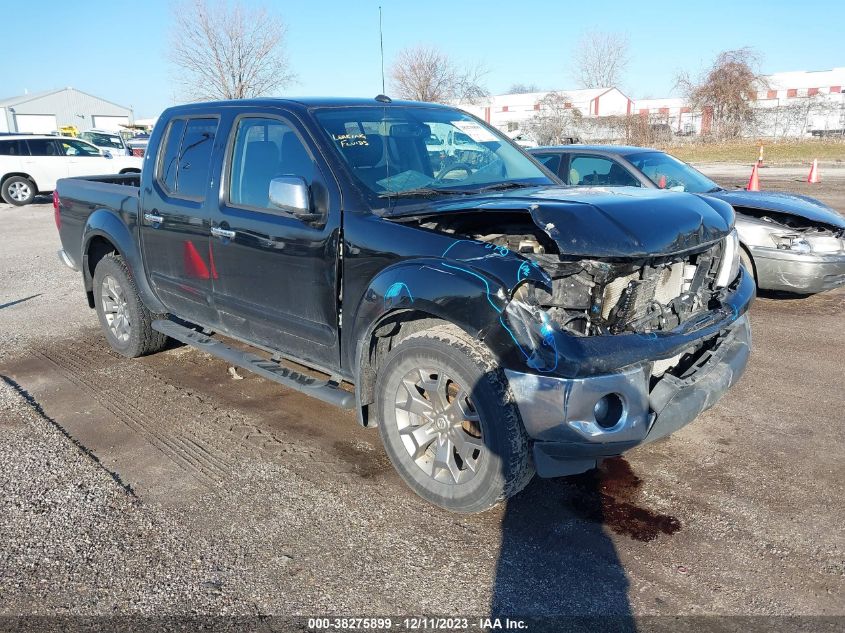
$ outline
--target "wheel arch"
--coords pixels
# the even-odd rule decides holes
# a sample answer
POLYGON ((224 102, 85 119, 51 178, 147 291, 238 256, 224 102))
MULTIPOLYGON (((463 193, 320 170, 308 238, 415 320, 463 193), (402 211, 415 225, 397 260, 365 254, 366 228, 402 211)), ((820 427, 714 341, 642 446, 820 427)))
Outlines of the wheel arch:
POLYGON ((352 334, 348 348, 353 356, 348 359, 354 375, 359 421, 363 426, 375 426, 376 422, 369 413, 374 400, 374 386, 380 364, 391 349, 408 335, 444 323, 452 324, 474 338, 482 339, 498 320, 504 305, 504 289, 496 279, 480 271, 438 260, 423 260, 403 263, 385 270, 372 280, 359 303, 351 324, 352 334))
POLYGON ((152 312, 163 313, 167 311, 152 291, 145 275, 139 246, 126 224, 110 210, 100 208, 89 214, 83 233, 82 244, 82 268, 86 293, 88 297, 89 306, 93 308, 93 278, 97 263, 107 254, 116 253, 124 259, 131 273, 140 297, 144 303, 152 312))
POLYGON ((36 181, 32 176, 25 172, 17 171, 12 171, 4 174, 0 179, 0 187, 9 178, 17 176, 25 178, 32 182, 34 186, 36 194, 40 192, 40 190, 36 181))

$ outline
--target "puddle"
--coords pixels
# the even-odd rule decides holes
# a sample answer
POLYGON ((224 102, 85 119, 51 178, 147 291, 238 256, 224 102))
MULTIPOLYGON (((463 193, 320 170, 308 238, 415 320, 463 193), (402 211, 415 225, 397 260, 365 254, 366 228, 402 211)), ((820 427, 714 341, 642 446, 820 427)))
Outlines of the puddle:
POLYGON ((565 480, 573 489, 573 495, 564 503, 582 519, 592 522, 604 524, 615 533, 640 541, 652 541, 662 534, 671 535, 682 529, 680 521, 671 515, 663 514, 638 506, 635 502, 638 496, 642 481, 633 471, 628 462, 620 457, 605 460, 599 468, 580 475, 570 477, 565 480))

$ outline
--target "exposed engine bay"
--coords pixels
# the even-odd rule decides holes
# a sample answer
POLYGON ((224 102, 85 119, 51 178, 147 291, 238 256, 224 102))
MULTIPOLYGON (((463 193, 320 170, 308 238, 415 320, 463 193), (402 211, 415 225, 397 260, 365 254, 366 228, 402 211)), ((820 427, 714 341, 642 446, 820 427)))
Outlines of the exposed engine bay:
POLYGON ((711 308, 718 291, 716 281, 724 247, 723 242, 679 255, 633 260, 608 261, 568 257, 559 253, 557 243, 524 214, 496 214, 493 222, 490 214, 463 213, 419 219, 418 227, 491 244, 517 253, 534 262, 552 278, 551 292, 537 284, 524 283, 517 288, 513 299, 526 309, 539 308, 560 328, 578 336, 611 335, 629 332, 646 333, 672 329, 711 308))

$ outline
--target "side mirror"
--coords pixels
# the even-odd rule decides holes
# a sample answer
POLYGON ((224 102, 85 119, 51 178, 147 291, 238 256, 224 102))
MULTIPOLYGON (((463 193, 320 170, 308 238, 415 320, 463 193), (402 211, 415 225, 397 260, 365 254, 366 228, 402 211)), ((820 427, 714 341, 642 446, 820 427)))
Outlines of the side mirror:
POLYGON ((104 157, 109 159, 114 158, 112 154, 109 150, 105 149, 101 149, 101 153, 104 157))
POLYGON ((303 178, 296 176, 282 176, 271 179, 269 186, 269 201, 272 206, 284 211, 305 222, 312 222, 322 218, 321 214, 312 212, 309 187, 303 178))

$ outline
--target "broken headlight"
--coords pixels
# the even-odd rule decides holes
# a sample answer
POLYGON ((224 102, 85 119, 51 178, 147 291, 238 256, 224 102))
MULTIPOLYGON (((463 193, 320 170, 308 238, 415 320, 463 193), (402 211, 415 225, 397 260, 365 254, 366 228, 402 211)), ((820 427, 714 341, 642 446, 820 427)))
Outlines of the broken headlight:
POLYGON ((739 272, 740 258, 740 247, 737 232, 735 229, 724 239, 722 256, 716 281, 717 287, 726 287, 735 280, 739 272))
POLYGON ((524 357, 527 366, 541 372, 553 371, 557 367, 558 359, 554 327, 548 313, 538 306, 534 298, 534 289, 531 283, 525 282, 517 288, 500 319, 503 326, 524 357))
POLYGON ((804 236, 796 234, 771 234, 772 239, 779 250, 788 250, 800 253, 809 253, 813 251, 811 244, 804 236))

